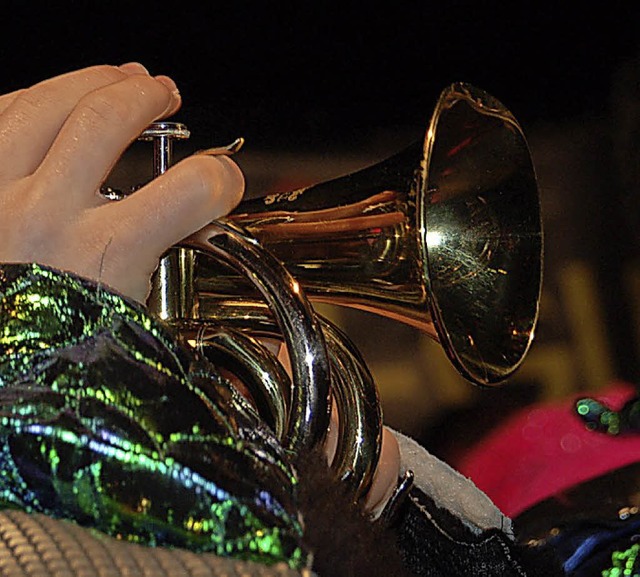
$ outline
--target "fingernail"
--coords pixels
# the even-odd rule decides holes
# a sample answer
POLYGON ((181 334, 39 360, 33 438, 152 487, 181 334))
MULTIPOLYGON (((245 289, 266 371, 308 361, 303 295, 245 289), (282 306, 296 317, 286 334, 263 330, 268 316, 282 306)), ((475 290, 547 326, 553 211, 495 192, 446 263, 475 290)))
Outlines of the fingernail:
POLYGON ((220 147, 216 147, 197 151, 195 154, 198 155, 215 156, 224 155, 229 156, 234 154, 240 150, 244 144, 245 140, 241 136, 228 145, 220 147))
POLYGON ((172 98, 172 103, 169 105, 168 110, 172 109, 179 103, 181 98, 179 90, 176 84, 170 77, 166 76, 156 76, 155 79, 161 83, 170 91, 172 98))
POLYGON ((179 91, 175 82, 168 76, 161 75, 154 78, 160 82, 164 85, 170 90, 172 94, 178 95, 179 91))
POLYGON ((120 65, 118 68, 122 71, 128 74, 149 74, 148 70, 141 64, 137 62, 131 62, 120 65))

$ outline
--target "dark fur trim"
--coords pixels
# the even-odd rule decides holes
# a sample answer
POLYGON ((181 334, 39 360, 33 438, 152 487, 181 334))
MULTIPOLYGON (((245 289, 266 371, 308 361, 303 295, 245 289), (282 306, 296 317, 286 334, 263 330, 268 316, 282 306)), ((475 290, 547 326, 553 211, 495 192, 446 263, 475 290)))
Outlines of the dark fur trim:
POLYGON ((334 478, 327 466, 325 456, 319 452, 311 452, 298 458, 296 465, 300 473, 300 507, 305 519, 305 530, 307 543, 314 554, 313 570, 321 577, 353 577, 366 575, 372 577, 416 577, 403 564, 396 545, 397 536, 394 531, 368 519, 362 508, 355 504, 344 486, 334 478))
POLYGON ((502 532, 497 529, 489 530, 480 535, 473 534, 451 513, 436 506, 432 499, 422 493, 413 491, 410 501, 406 502, 393 526, 386 526, 381 523, 372 523, 360 507, 354 504, 345 486, 334 479, 321 452, 312 452, 298 458, 296 463, 300 476, 300 507, 305 519, 306 542, 314 554, 313 570, 321 577, 351 577, 367 575, 373 577, 447 577, 455 576, 492 577, 559 577, 563 574, 557 561, 550 551, 530 548, 513 542, 502 532))

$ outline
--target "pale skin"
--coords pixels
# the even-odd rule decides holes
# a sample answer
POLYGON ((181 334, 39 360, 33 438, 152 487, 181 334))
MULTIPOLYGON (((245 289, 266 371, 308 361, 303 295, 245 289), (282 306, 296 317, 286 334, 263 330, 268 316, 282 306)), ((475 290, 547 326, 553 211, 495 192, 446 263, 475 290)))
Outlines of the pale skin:
MULTIPOLYGON (((216 219, 228 214, 241 199, 244 189, 244 177, 238 166, 228 157, 197 155, 186 158, 126 199, 116 202, 107 201, 97 191, 123 152, 151 122, 171 116, 182 104, 175 82, 167 76, 153 76, 139 63, 128 63, 120 66, 94 66, 49 79, 28 88, 0 96, 0 221, 0 262, 36 262, 96 280, 143 304, 149 293, 150 279, 162 254, 171 246, 216 219)), ((365 506, 372 511, 381 506, 392 493, 399 472, 399 451, 394 436, 385 430, 381 460, 365 506)), ((330 430, 328 446, 332 443, 333 435, 330 430)))

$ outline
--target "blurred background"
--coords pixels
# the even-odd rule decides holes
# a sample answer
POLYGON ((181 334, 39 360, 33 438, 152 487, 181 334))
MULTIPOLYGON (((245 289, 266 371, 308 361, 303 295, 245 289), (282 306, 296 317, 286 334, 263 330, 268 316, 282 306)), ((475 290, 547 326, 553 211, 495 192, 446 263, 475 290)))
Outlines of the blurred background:
POLYGON ((450 461, 513 411, 535 401, 561 398, 583 391, 595 391, 618 379, 640 383, 640 76, 639 9, 636 2, 602 4, 576 11, 563 4, 448 1, 353 3, 183 1, 179 3, 111 2, 5 2, 0 50, 0 90, 9 91, 53 75, 91 64, 141 61, 153 74, 168 74, 178 82, 185 105, 175 118, 187 124, 193 134, 183 153, 245 137, 246 146, 237 159, 246 172, 249 194, 289 190, 349 172, 380 160, 422 136, 440 91, 452 81, 466 81, 491 92, 515 114, 528 137, 540 185, 545 231, 545 279, 537 339, 521 370, 503 388, 480 391, 457 376, 437 344, 413 329, 361 312, 329 309, 325 311, 346 330, 363 353, 378 383, 387 423, 419 438, 435 453, 450 461))

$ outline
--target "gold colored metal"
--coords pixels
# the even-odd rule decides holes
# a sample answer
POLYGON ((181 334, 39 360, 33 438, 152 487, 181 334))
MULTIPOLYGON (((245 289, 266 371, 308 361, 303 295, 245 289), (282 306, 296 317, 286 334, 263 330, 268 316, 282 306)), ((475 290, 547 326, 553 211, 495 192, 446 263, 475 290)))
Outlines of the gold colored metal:
MULTIPOLYGON (((357 499, 367 493, 380 455, 382 414, 375 384, 362 358, 345 334, 315 312, 307 299, 364 309, 419 328, 440 342, 456 369, 471 382, 484 387, 504 382, 520 366, 531 344, 537 319, 542 277, 542 228, 536 176, 523 132, 512 114, 495 98, 469 85, 457 83, 442 91, 424 138, 385 161, 351 174, 306 188, 245 201, 227 218, 207 226, 170 251, 155 277, 149 309, 178 329, 184 338, 216 362, 226 364, 246 382, 262 416, 292 452, 304 451, 324 441, 333 396, 340 415, 339 443, 333 466, 336 474, 350 484, 357 499), (274 358, 250 337, 281 339, 287 346, 291 362, 291 381, 283 375, 274 358)), ((156 142, 155 166, 160 173, 170 164, 172 123, 161 123, 144 132, 156 142)), ((199 154, 234 154, 243 144, 242 138, 227 146, 208 149, 199 154)), ((179 139, 187 132, 181 124, 175 127, 179 139)))
MULTIPOLYGON (((294 452, 308 449, 324 442, 329 424, 331 399, 330 362, 323 332, 318 319, 299 284, 281 264, 257 242, 230 223, 217 222, 211 224, 183 240, 179 247, 195 250, 208 255, 240 272, 248 279, 265 300, 278 326, 290 357, 292 377, 291 400, 287 417, 288 428, 282 440, 284 446, 294 452)), ((185 320, 189 326, 189 319, 176 318, 169 321, 178 331, 185 320)))
MULTIPOLYGON (((519 367, 530 347, 537 319, 542 276, 542 229, 537 184, 531 158, 523 132, 512 114, 495 98, 467 84, 454 84, 442 92, 424 139, 387 160, 358 172, 306 188, 243 202, 228 218, 242 227, 287 267, 311 300, 364 309, 422 329, 440 342, 453 364, 463 376, 480 387, 502 383, 519 367)), ((244 282, 198 255, 194 271, 194 311, 206 319, 212 302, 224 295, 251 295, 244 282)))
MULTIPOLYGON (((236 316, 238 311, 247 308, 234 306, 229 317, 225 318, 222 314, 216 315, 216 320, 210 319, 206 321, 184 320, 179 323, 179 336, 182 341, 199 352, 217 367, 222 368, 235 377, 233 384, 242 383, 243 391, 247 392, 262 421, 270 427, 279 439, 286 438, 288 426, 288 417, 291 413, 292 382, 289 376, 274 354, 259 340, 253 337, 261 333, 255 325, 250 332, 244 317, 238 328, 233 328, 233 322, 238 320, 236 316)), ((269 325, 281 341, 279 329, 269 314, 269 325)), ((263 303, 259 303, 261 307, 268 307, 263 303)))
MULTIPOLYGON (((147 304, 149 311, 175 328, 182 338, 210 357, 231 356, 232 370, 243 375, 253 387, 252 396, 259 404, 258 411, 280 436, 284 446, 295 453, 324 443, 329 423, 331 401, 330 362, 319 321, 297 282, 279 262, 243 231, 231 223, 218 222, 208 225, 169 250, 161 260, 152 280, 152 289, 147 304), (257 359, 264 352, 246 342, 243 352, 238 349, 239 335, 216 333, 215 328, 200 327, 194 335, 194 283, 193 275, 196 250, 204 253, 245 276, 268 303, 279 328, 291 359, 293 383, 289 391, 283 391, 282 376, 274 372, 256 387, 257 359)), ((188 138, 190 132, 181 123, 159 122, 153 124, 142 133, 140 139, 154 142, 153 177, 161 176, 171 166, 173 140, 188 138)), ((209 149, 200 153, 212 155, 232 154, 242 146, 244 139, 238 139, 228 146, 209 149)), ((261 367, 266 371, 272 368, 269 360, 265 359, 261 367)))
MULTIPOLYGON (((330 362, 332 396, 338 412, 337 450, 331 466, 337 477, 350 487, 356 499, 364 496, 370 487, 380 455, 383 421, 378 391, 373 378, 365 362, 357 349, 345 333, 321 315, 317 315, 324 335, 330 362)), ((192 345, 201 350, 213 361, 224 361, 224 366, 249 365, 249 371, 262 372, 263 383, 256 383, 251 373, 245 383, 253 396, 257 389, 258 395, 268 394, 268 399, 255 399, 258 410, 268 424, 278 421, 281 417, 281 407, 286 406, 285 414, 289 414, 291 400, 287 398, 286 384, 291 382, 282 377, 274 387, 272 374, 279 375, 279 370, 265 363, 255 364, 253 358, 245 359, 249 353, 237 350, 232 358, 214 357, 206 348, 209 344, 196 333, 217 331, 217 326, 224 326, 226 331, 282 341, 283 336, 267 304, 260 301, 221 299, 215 303, 215 310, 210 311, 215 321, 214 328, 207 328, 211 321, 194 321, 182 324, 181 333, 191 334, 194 341, 192 345)))

